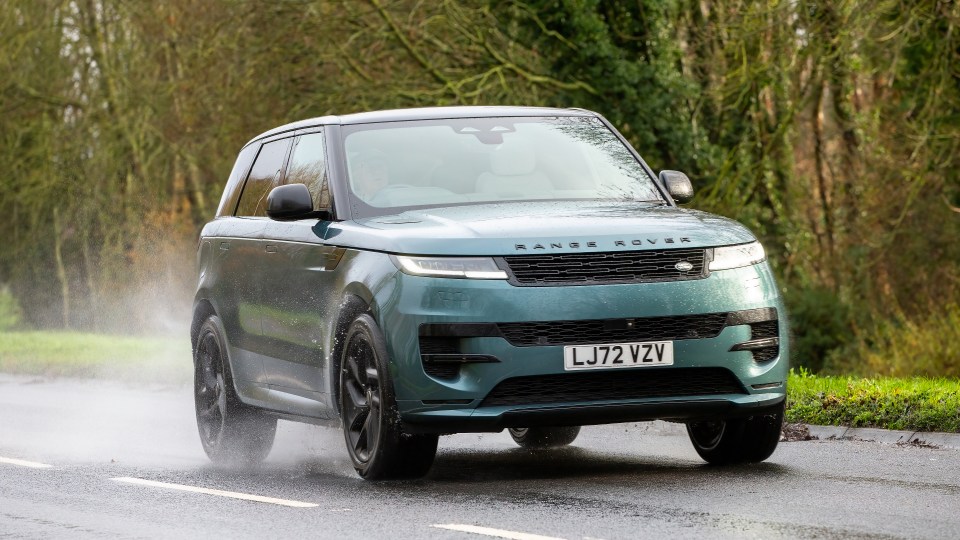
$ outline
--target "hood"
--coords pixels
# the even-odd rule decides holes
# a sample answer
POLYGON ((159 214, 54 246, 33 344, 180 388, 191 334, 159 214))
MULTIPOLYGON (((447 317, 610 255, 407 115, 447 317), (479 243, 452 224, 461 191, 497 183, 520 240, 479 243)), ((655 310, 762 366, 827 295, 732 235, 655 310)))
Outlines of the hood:
POLYGON ((395 253, 429 255, 504 255, 601 251, 624 251, 689 247, 707 247, 751 242, 756 237, 742 225, 732 220, 703 212, 634 202, 551 201, 547 202, 516 202, 414 210, 394 215, 332 223, 324 230, 323 237, 329 244, 395 253))

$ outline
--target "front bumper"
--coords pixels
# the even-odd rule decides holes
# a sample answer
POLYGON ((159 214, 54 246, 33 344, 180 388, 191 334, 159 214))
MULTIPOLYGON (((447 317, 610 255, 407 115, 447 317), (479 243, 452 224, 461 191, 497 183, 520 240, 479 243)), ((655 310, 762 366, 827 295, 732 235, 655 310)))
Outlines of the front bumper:
POLYGON ((375 311, 385 335, 399 411, 406 428, 412 432, 448 432, 497 431, 505 427, 596 424, 661 419, 681 421, 757 414, 784 401, 789 347, 785 311, 769 267, 765 264, 717 272, 702 280, 633 284, 544 287, 515 287, 503 281, 426 278, 397 273, 377 292, 375 311), (465 364, 452 379, 441 379, 425 373, 418 344, 421 326, 539 321, 569 321, 573 322, 594 319, 642 318, 744 311, 773 307, 779 317, 779 355, 758 362, 749 350, 730 350, 752 338, 750 325, 726 325, 715 337, 674 340, 674 365, 670 367, 647 367, 610 371, 679 370, 710 368, 728 370, 742 388, 733 393, 626 399, 597 399, 542 403, 515 403, 491 406, 482 402, 500 382, 517 377, 561 375, 574 378, 580 374, 563 371, 563 345, 515 346, 502 337, 468 337, 458 340, 464 354, 493 357, 498 361, 465 364))
POLYGON ((573 426, 658 420, 684 422, 745 417, 774 412, 785 400, 785 394, 769 392, 762 395, 748 396, 728 396, 720 395, 694 399, 648 400, 625 402, 596 403, 571 403, 566 405, 483 408, 468 410, 443 410, 423 411, 403 416, 404 430, 409 433, 435 433, 496 432, 509 427, 573 426))

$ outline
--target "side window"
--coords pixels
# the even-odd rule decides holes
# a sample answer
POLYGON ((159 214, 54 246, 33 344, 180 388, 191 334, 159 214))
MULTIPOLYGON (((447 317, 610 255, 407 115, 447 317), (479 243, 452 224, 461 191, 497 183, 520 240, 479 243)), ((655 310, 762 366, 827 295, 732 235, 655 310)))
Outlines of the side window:
POLYGON ((265 144, 257 157, 243 190, 236 213, 237 216, 266 216, 266 201, 269 191, 277 185, 290 139, 282 139, 265 144))
POLYGON ((241 151, 236 161, 225 188, 216 213, 217 217, 224 216, 232 216, 237 205, 244 179, 253 161, 260 144, 250 144, 241 151))
POLYGON ((315 210, 330 209, 330 195, 326 172, 326 165, 324 137, 322 132, 303 135, 299 137, 295 145, 285 180, 286 184, 302 183, 307 186, 312 196, 315 210))

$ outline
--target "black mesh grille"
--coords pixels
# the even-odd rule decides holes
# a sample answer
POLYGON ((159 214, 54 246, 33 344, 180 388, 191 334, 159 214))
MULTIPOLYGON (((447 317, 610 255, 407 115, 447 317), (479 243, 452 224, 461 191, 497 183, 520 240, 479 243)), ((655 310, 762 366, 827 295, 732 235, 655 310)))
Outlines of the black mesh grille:
POLYGON ((511 272, 511 283, 524 286, 553 285, 586 285, 600 283, 626 283, 656 281, 701 279, 705 276, 704 268, 705 249, 666 249, 655 250, 588 253, 526 255, 503 257, 511 272), (683 271, 676 267, 681 262, 688 262, 691 267, 683 271))
MULTIPOLYGON (((756 322, 750 324, 751 330, 751 339, 774 338, 779 336, 779 325, 778 320, 771 320, 769 321, 756 322)), ((771 347, 752 350, 753 358, 755 362, 763 362, 775 359, 779 354, 779 345, 771 347)))
POLYGON ((423 369, 430 376, 441 379, 454 379, 459 375, 461 364, 455 363, 448 363, 430 362, 423 360, 423 355, 430 354, 459 353, 459 339, 447 337, 426 337, 420 336, 419 343, 423 369))
POLYGON ((779 325, 777 320, 771 320, 769 321, 756 322, 750 324, 751 330, 751 339, 773 338, 779 336, 779 325))
POLYGON ((451 363, 424 363, 424 371, 429 375, 436 378, 448 380, 457 378, 460 371, 461 364, 451 363))
POLYGON ((499 383, 484 399, 480 406, 502 406, 635 399, 746 393, 733 374, 724 368, 670 368, 662 369, 641 368, 640 369, 582 373, 570 373, 510 378, 499 383))
POLYGON ((775 359, 779 354, 779 347, 770 347, 768 348, 758 349, 752 351, 754 361, 759 362, 763 362, 775 359))
POLYGON ((714 313, 693 315, 628 319, 602 319, 596 320, 501 323, 497 325, 503 336, 514 346, 532 346, 586 344, 624 342, 696 339, 715 337, 723 330, 727 320, 727 313, 714 313))

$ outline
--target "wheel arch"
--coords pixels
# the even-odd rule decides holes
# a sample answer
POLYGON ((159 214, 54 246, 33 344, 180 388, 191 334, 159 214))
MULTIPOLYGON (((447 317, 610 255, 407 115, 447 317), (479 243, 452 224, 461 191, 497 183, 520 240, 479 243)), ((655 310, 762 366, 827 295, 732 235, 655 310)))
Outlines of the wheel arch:
POLYGON ((201 298, 194 303, 193 315, 190 330, 191 343, 193 352, 196 353, 197 341, 200 329, 204 322, 212 315, 217 315, 217 312, 212 302, 205 298, 201 298))
POLYGON ((372 315, 376 321, 374 310, 371 306, 372 295, 366 295, 367 299, 362 297, 355 291, 351 291, 344 295, 339 308, 332 334, 332 344, 330 357, 328 378, 332 409, 336 412, 337 417, 340 417, 340 399, 339 376, 341 365, 341 358, 343 350, 345 337, 350 325, 358 316, 365 313, 372 315))
MULTIPOLYGON (((192 362, 196 361, 197 348, 200 331, 206 321, 212 316, 220 317, 219 313, 213 302, 205 298, 201 298, 195 302, 191 326, 192 362)), ((224 347, 222 353, 225 357, 226 363, 226 369, 225 376, 231 398, 244 403, 241 393, 238 388, 237 381, 233 374, 234 373, 233 356, 230 350, 230 346, 221 318, 218 325, 224 347)))

